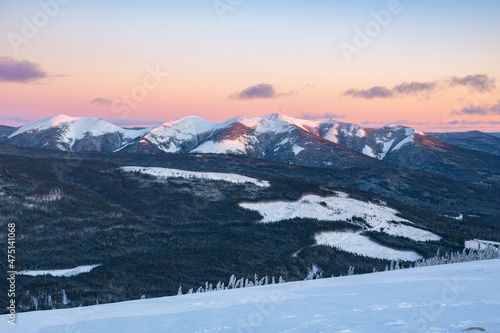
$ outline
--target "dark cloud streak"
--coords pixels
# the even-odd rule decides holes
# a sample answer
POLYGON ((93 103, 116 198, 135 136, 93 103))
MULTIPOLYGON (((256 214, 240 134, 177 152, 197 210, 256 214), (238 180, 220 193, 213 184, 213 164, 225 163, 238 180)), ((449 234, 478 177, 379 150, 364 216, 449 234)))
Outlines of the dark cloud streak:
POLYGON ((100 105, 111 105, 112 103, 112 101, 108 99, 99 97, 90 101, 91 104, 100 105))
POLYGON ((270 84, 264 83, 249 87, 237 93, 232 94, 229 98, 235 100, 242 100, 265 99, 272 99, 280 97, 295 95, 297 92, 291 91, 284 93, 278 93, 274 87, 274 86, 270 84))
POLYGON ((464 77, 451 77, 450 82, 450 86, 466 86, 471 87, 480 92, 486 92, 491 91, 495 89, 496 83, 495 79, 483 74, 477 74, 475 75, 471 75, 464 77))
POLYGON ((38 64, 24 60, 22 61, 13 60, 15 59, 8 57, 0 57, 0 82, 30 83, 43 79, 48 77, 47 73, 41 69, 39 64, 38 64))
POLYGON ((462 108, 461 110, 456 111, 452 112, 457 115, 479 115, 483 116, 490 115, 500 115, 500 101, 499 101, 494 105, 474 106, 470 106, 462 108))
POLYGON ((460 86, 469 87, 479 92, 488 92, 495 89, 495 79, 483 74, 476 74, 463 77, 453 77, 439 81, 423 82, 411 81, 413 82, 403 82, 390 89, 384 86, 377 86, 367 89, 350 89, 341 94, 341 96, 350 96, 354 98, 366 99, 381 98, 391 98, 403 95, 428 95, 434 93, 440 89, 449 88, 460 86))
POLYGON ((298 116, 298 118, 307 120, 326 119, 341 119, 345 118, 345 115, 344 115, 333 113, 326 112, 326 113, 321 114, 305 113, 298 116))
POLYGON ((437 87, 438 83, 437 81, 431 82, 416 82, 414 81, 410 83, 404 82, 396 86, 391 90, 395 93, 399 94, 414 95, 422 93, 430 93, 435 91, 437 87))
POLYGON ((393 96, 393 92, 387 88, 382 86, 376 86, 366 90, 350 89, 343 93, 344 96, 351 96, 354 98, 372 99, 375 98, 392 98, 393 96))

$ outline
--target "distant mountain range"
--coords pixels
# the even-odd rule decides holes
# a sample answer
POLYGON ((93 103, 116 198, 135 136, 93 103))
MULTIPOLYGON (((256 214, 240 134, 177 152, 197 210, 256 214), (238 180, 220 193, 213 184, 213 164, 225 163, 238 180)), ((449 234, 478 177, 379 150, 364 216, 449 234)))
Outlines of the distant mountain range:
POLYGON ((79 118, 62 115, 47 118, 18 128, 0 126, 0 140, 5 143, 19 146, 77 152, 88 151, 143 153, 157 154, 162 153, 227 154, 245 155, 254 158, 295 165, 338 168, 362 166, 367 167, 384 167, 389 163, 407 169, 436 173, 460 180, 493 185, 500 183, 500 156, 500 138, 480 132, 450 133, 437 133, 427 134, 414 128, 392 124, 379 128, 364 128, 359 125, 332 120, 316 121, 298 119, 279 114, 273 114, 265 117, 237 117, 221 123, 216 123, 197 117, 186 117, 148 128, 131 129, 123 128, 97 118, 79 118))
POLYGON ((485 133, 478 131, 469 131, 467 132, 460 132, 438 133, 428 133, 431 135, 445 142, 462 148, 480 151, 495 155, 500 156, 500 133, 485 133))

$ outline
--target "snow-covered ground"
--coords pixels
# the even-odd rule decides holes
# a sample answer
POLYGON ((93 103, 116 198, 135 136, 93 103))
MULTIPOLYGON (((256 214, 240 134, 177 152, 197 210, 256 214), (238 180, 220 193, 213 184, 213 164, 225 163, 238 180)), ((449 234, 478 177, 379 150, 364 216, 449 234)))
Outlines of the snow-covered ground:
POLYGON ((370 230, 382 231, 390 235, 404 237, 418 241, 436 241, 441 240, 439 236, 427 231, 414 227, 399 223, 398 222, 412 223, 409 221, 397 216, 397 211, 389 207, 369 202, 362 201, 350 198, 346 193, 337 192, 337 196, 323 197, 316 195, 306 195, 297 201, 283 201, 248 203, 240 203, 241 207, 259 212, 263 216, 262 223, 268 223, 297 218, 308 218, 326 221, 350 221, 355 217, 363 218, 370 227, 370 230))
MULTIPOLYGON (((296 218, 308 218, 326 221, 347 221, 362 227, 366 230, 383 232, 390 235, 403 237, 418 241, 439 241, 441 237, 431 232, 407 225, 399 222, 412 223, 407 220, 397 216, 397 211, 387 206, 358 200, 350 198, 348 194, 341 192, 335 192, 337 196, 323 197, 315 195, 306 195, 297 201, 283 201, 248 203, 240 203, 241 207, 259 212, 263 217, 260 223, 271 223, 296 218), (367 225, 363 225, 358 221, 356 221, 356 217, 365 219, 367 225)), ((370 240, 369 237, 360 235, 360 232, 323 232, 315 236, 317 245, 325 245, 339 248, 345 251, 375 258, 414 261, 422 257, 414 251, 400 251, 381 245, 370 240)))
POLYGON ((176 178, 193 179, 191 178, 214 180, 229 182, 238 184, 247 183, 251 183, 260 187, 269 187, 270 185, 269 181, 264 181, 242 175, 227 173, 201 172, 197 172, 182 170, 165 168, 155 167, 145 167, 127 166, 119 168, 126 172, 137 172, 150 175, 159 178, 167 179, 168 178, 176 178))
POLYGON ((40 270, 22 271, 17 274, 21 275, 37 276, 44 275, 49 275, 57 277, 68 277, 90 272, 94 268, 100 265, 87 265, 85 266, 81 266, 74 268, 70 269, 50 270, 40 270))
POLYGON ((373 241, 368 237, 363 235, 359 232, 347 231, 343 232, 339 230, 334 232, 321 232, 315 236, 317 246, 318 245, 325 245, 339 248, 345 251, 369 257, 391 260, 398 260, 415 261, 420 259, 423 257, 414 251, 405 251, 397 250, 384 246, 373 241))
POLYGON ((474 240, 465 241, 465 248, 472 249, 483 249, 487 247, 488 246, 493 246, 499 248, 500 248, 500 242, 498 242, 483 240, 474 239, 474 240))
POLYGON ((468 328, 481 328, 488 332, 500 332, 500 260, 490 260, 351 276, 297 282, 249 288, 134 301, 61 310, 42 311, 18 314, 16 326, 8 325, 6 315, 0 325, 0 332, 45 333, 75 332, 88 333, 127 333, 202 332, 206 333, 221 332, 268 332, 277 333, 294 332, 298 333, 335 332, 479 332, 468 328))

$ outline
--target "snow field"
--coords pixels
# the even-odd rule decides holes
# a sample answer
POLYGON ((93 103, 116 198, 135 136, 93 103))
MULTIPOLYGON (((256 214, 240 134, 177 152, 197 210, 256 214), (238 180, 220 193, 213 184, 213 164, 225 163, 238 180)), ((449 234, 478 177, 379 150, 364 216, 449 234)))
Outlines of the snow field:
POLYGON ((347 231, 343 232, 321 232, 315 236, 316 244, 319 245, 324 245, 338 248, 348 252, 369 257, 390 260, 396 260, 415 261, 420 259, 423 257, 414 251, 403 251, 392 249, 374 242, 368 237, 360 234, 360 232, 347 231))
POLYGON ((60 310, 40 311, 18 314, 16 326, 8 325, 6 316, 0 323, 0 331, 10 333, 57 333, 62 332, 99 333, 136 333, 193 332, 216 333, 268 333, 355 332, 360 333, 387 332, 430 333, 463 332, 472 327, 480 327, 489 332, 500 332, 500 260, 488 260, 367 274, 279 284, 266 286, 133 301, 60 310))
POLYGON ((202 179, 222 181, 239 184, 250 183, 260 187, 269 187, 270 185, 269 181, 264 181, 242 175, 226 173, 204 172, 198 172, 156 167, 147 167, 127 166, 119 168, 126 172, 137 172, 153 176, 162 179, 174 178, 195 179, 202 179))
MULTIPOLYGON (((439 241, 441 237, 430 232, 398 222, 412 223, 407 220, 397 216, 397 211, 389 207, 372 203, 349 198, 348 194, 341 192, 335 192, 338 196, 322 197, 315 195, 307 195, 296 201, 284 201, 249 203, 239 203, 241 207, 259 212, 264 218, 259 223, 270 223, 297 218, 308 218, 326 221, 346 221, 358 225, 360 224, 353 219, 356 217, 363 218, 369 226, 362 226, 367 230, 382 232, 390 235, 403 237, 418 241, 439 241)), ((420 255, 412 251, 398 251, 371 241, 367 236, 360 235, 360 231, 356 233, 342 232, 323 232, 316 236, 317 245, 333 246, 352 253, 377 258, 393 260, 401 259, 414 261, 420 259, 420 255)))
POLYGON ((46 275, 50 275, 56 277, 66 277, 75 276, 83 273, 87 273, 96 267, 101 265, 87 265, 85 266, 79 266, 75 268, 70 269, 50 270, 40 270, 22 271, 17 274, 20 275, 37 276, 46 275))
POLYGON ((257 211, 263 216, 261 223, 271 223, 296 218, 308 218, 326 221, 351 221, 353 217, 359 217, 364 219, 371 228, 370 230, 374 230, 384 232, 391 235, 404 237, 417 241, 437 241, 442 238, 430 232, 414 227, 402 224, 388 222, 390 221, 412 223, 409 221, 397 216, 397 211, 389 207, 349 198, 347 194, 341 192, 337 192, 338 196, 326 197, 321 197, 317 195, 306 195, 297 201, 282 201, 250 203, 239 203, 240 206, 247 209, 257 211))
POLYGON ((465 241, 465 248, 470 249, 476 249, 476 250, 481 248, 482 249, 486 248, 488 246, 493 246, 497 248, 500 248, 500 242, 498 242, 483 240, 474 239, 474 240, 465 241))

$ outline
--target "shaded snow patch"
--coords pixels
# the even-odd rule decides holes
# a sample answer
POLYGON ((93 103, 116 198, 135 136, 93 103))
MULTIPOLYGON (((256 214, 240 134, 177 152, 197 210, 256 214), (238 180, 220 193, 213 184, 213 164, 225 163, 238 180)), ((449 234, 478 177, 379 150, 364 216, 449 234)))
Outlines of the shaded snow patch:
POLYGON ((415 261, 423 258, 419 254, 413 251, 402 251, 393 249, 379 244, 373 241, 368 237, 360 234, 360 232, 346 231, 335 231, 333 232, 322 232, 315 236, 316 245, 324 245, 338 248, 345 251, 359 255, 375 258, 391 260, 396 260, 415 261))
POLYGON ((66 277, 75 276, 83 273, 87 273, 96 267, 101 265, 87 265, 85 266, 81 266, 74 268, 70 269, 50 270, 38 270, 24 271, 17 273, 20 275, 39 276, 46 275, 50 275, 56 277, 66 277))
POLYGON ((396 215, 400 212, 389 207, 350 198, 344 192, 336 192, 337 196, 325 197, 321 197, 317 195, 306 195, 296 201, 283 201, 248 203, 239 203, 241 207, 259 212, 263 218, 260 223, 269 223, 298 218, 307 218, 316 219, 324 221, 346 221, 365 228, 368 230, 383 232, 393 236, 399 236, 411 239, 417 241, 439 241, 441 237, 431 232, 407 225, 398 222, 412 223, 410 221, 396 215), (360 220, 366 222, 361 224, 360 220))
POLYGON ((137 172, 153 176, 162 179, 174 178, 195 179, 201 179, 221 181, 229 182, 238 184, 251 183, 260 187, 269 187, 270 185, 269 181, 264 181, 242 175, 226 173, 204 172, 198 172, 164 168, 158 167, 144 167, 128 166, 119 168, 126 172, 137 172))

